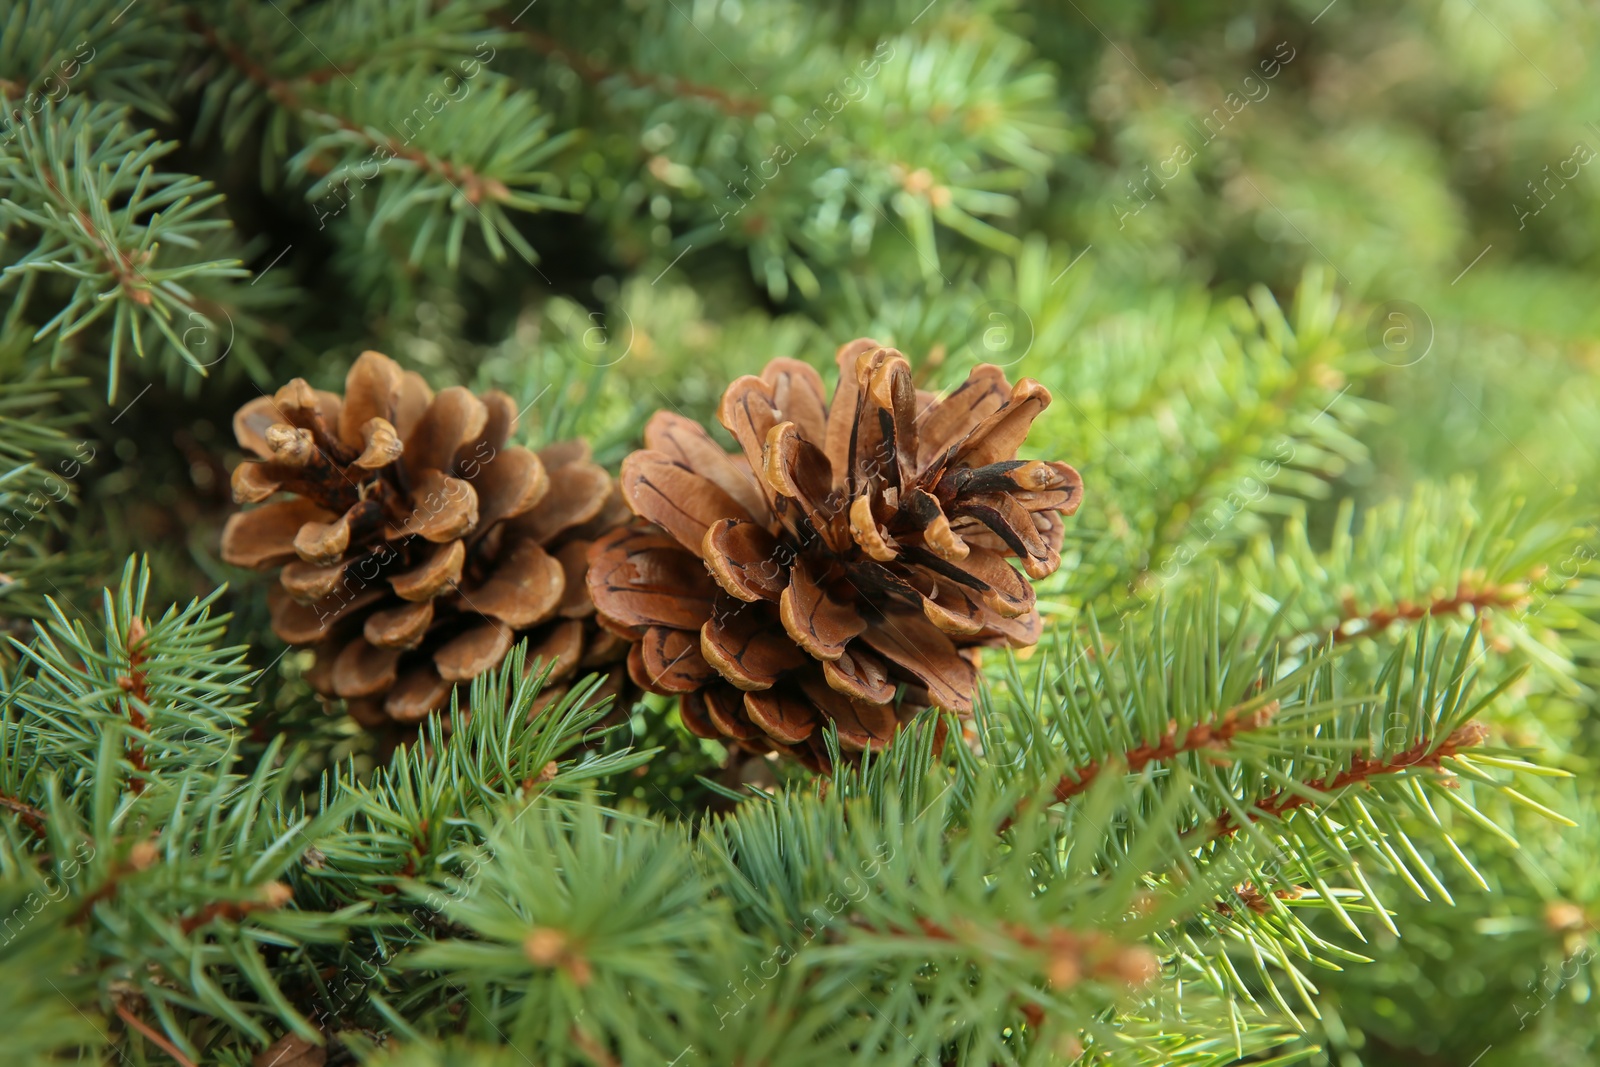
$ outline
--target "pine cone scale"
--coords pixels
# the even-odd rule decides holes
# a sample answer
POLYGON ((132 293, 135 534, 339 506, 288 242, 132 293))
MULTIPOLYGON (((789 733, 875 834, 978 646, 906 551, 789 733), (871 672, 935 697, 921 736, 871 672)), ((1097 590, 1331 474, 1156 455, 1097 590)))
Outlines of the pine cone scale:
POLYGON ((829 407, 827 393, 820 376, 812 366, 799 360, 780 357, 771 361, 759 378, 766 386, 773 405, 782 419, 794 422, 801 430, 806 440, 821 443, 825 438, 829 407))
POLYGON ((825 682, 834 690, 864 702, 887 706, 893 699, 896 688, 884 661, 866 649, 851 646, 838 659, 823 661, 822 666, 825 682))
POLYGON ((678 694, 695 691, 711 681, 716 674, 701 652, 699 642, 691 631, 664 627, 650 627, 630 652, 629 671, 640 686, 652 691, 678 694))
POLYGON ((478 499, 478 521, 475 528, 485 532, 501 521, 520 516, 543 503, 550 489, 549 475, 539 457, 530 450, 518 447, 498 449, 492 463, 483 464, 469 483, 478 499))
POLYGON ((401 650, 378 647, 360 638, 348 643, 334 660, 331 681, 335 693, 340 697, 353 698, 378 696, 393 686, 397 678, 401 650))
POLYGON ((723 477, 730 477, 742 468, 750 470, 763 504, 759 513, 751 509, 751 517, 759 515, 764 519, 772 514, 775 497, 769 484, 755 475, 769 431, 782 420, 768 384, 760 378, 748 375, 737 379, 728 387, 718 407, 718 420, 731 433, 743 452, 730 456, 713 443, 714 455, 698 460, 694 469, 721 472, 723 477))
POLYGON ((459 583, 465 560, 465 546, 458 540, 435 546, 427 557, 411 568, 391 576, 388 581, 395 594, 404 600, 415 602, 430 600, 459 583))
POLYGON ((790 638, 812 657, 821 660, 835 660, 841 656, 849 642, 865 630, 867 622, 851 603, 833 599, 821 585, 810 561, 802 557, 796 560, 789 573, 790 580, 780 597, 780 618, 790 638))
POLYGON ((746 693, 743 699, 744 707, 751 722, 770 738, 783 744, 796 745, 803 743, 813 734, 818 724, 812 702, 802 696, 798 697, 780 690, 746 693))
POLYGON ((975 369, 965 382, 944 399, 924 409, 918 419, 917 467, 928 470, 936 458, 956 447, 982 422, 1010 400, 1011 390, 1001 369, 990 365, 983 365, 975 369))
POLYGON ((397 681, 385 694, 381 703, 381 712, 393 721, 404 724, 420 722, 432 712, 446 706, 454 686, 443 678, 430 661, 401 674, 397 681))
POLYGON ((707 715, 721 735, 740 741, 753 741, 762 737, 764 732, 750 717, 747 711, 747 704, 753 694, 742 692, 729 686, 714 683, 701 691, 705 694, 705 707, 707 715))
POLYGON ((697 552, 708 528, 723 517, 751 520, 751 516, 744 508, 712 480, 678 465, 667 455, 647 449, 633 453, 624 461, 620 479, 624 498, 636 513, 652 521, 672 535, 684 547, 697 552))
POLYGON ((696 630, 711 615, 717 587, 696 556, 687 558, 677 542, 648 527, 623 527, 597 540, 591 549, 587 584, 601 618, 637 639, 649 627, 656 625, 696 630))
POLYGON ((762 473, 767 487, 784 506, 775 509, 795 536, 819 535, 835 552, 844 547, 842 530, 835 527, 832 520, 838 509, 836 499, 832 491, 827 459, 820 449, 801 438, 797 423, 781 422, 769 429, 762 455, 762 473), (802 518, 811 524, 807 528, 799 525, 802 518))
POLYGON ((433 605, 431 599, 421 602, 404 604, 390 609, 377 611, 368 616, 363 627, 363 635, 368 642, 380 647, 402 650, 415 648, 422 640, 433 619, 433 605))
POLYGON ((408 439, 401 461, 403 474, 414 483, 427 472, 438 472, 451 468, 462 445, 475 439, 483 432, 488 420, 488 408, 480 399, 464 387, 452 386, 437 393, 408 439))
POLYGON ((734 603, 720 602, 711 618, 699 628, 699 639, 702 656, 726 682, 741 690, 748 691, 770 688, 787 674, 803 665, 807 660, 793 642, 785 641, 773 625, 772 608, 764 603, 734 603))
POLYGON ((892 709, 886 704, 874 704, 852 698, 832 689, 813 677, 805 677, 801 683, 801 689, 807 699, 823 711, 828 719, 837 727, 841 747, 847 751, 861 752, 870 748, 881 749, 892 739, 898 722, 892 709))
POLYGON ((785 586, 783 569, 773 563, 780 549, 777 537, 756 522, 727 517, 708 528, 701 547, 701 555, 712 575, 727 593, 741 600, 753 602, 759 600, 777 602, 785 586))
POLYGON ((829 460, 833 486, 850 498, 854 498, 852 479, 855 471, 856 437, 858 427, 859 387, 856 369, 860 357, 881 347, 874 340, 863 338, 842 346, 836 358, 841 371, 828 409, 822 448, 829 460))
POLYGON ((562 569, 562 591, 556 606, 556 614, 565 619, 578 620, 592 617, 595 611, 594 606, 588 595, 586 584, 587 557, 592 541, 577 539, 568 542, 560 547, 553 557, 562 569))
POLYGON ((481 615, 494 618, 514 629, 524 629, 545 621, 555 613, 566 591, 566 574, 561 564, 534 541, 520 541, 501 562, 491 576, 481 584, 461 588, 459 596, 467 607, 481 615))
POLYGON ((401 372, 398 366, 388 361, 362 359, 354 363, 346 379, 346 386, 337 417, 327 420, 338 427, 340 438, 352 447, 358 447, 362 442, 363 428, 374 418, 390 419, 391 411, 390 399, 399 388, 401 372))
POLYGON ((915 678, 926 688, 939 706, 962 712, 971 712, 976 672, 971 662, 960 656, 951 638, 918 614, 905 613, 892 616, 885 615, 883 621, 864 628, 862 640, 889 663, 915 678))
POLYGON ((489 622, 472 628, 441 645, 433 654, 434 665, 442 678, 450 682, 465 682, 497 665, 511 648, 513 641, 513 631, 510 627, 489 622))
POLYGON ((673 412, 658 411, 647 424, 643 435, 646 448, 659 453, 683 469, 699 473, 739 503, 751 517, 763 522, 770 518, 770 500, 743 455, 729 456, 711 437, 703 426, 673 412))
POLYGON ((979 423, 951 453, 949 462, 961 464, 969 468, 980 468, 1013 457, 1024 442, 1034 420, 1050 404, 1051 396, 1044 386, 1030 379, 1024 379, 1016 384, 1008 401, 998 410, 979 423))
POLYGON ((596 518, 604 507, 611 488, 611 480, 603 469, 592 463, 580 461, 557 465, 545 461, 547 491, 537 500, 538 508, 526 508, 515 515, 514 530, 538 543, 544 543, 596 518))
POLYGON ((573 674, 582 666, 595 665, 582 662, 584 657, 586 627, 578 620, 567 620, 549 628, 545 639, 529 648, 529 660, 536 660, 551 666, 551 671, 547 681, 552 682, 560 681, 573 674))

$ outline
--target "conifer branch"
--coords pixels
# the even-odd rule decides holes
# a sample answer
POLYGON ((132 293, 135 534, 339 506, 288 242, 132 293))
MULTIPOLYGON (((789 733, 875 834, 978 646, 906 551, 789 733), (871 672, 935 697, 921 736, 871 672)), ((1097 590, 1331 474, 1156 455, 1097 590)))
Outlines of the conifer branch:
POLYGON ((0 807, 17 814, 21 822, 41 841, 46 838, 46 814, 42 810, 10 796, 0 794, 0 807))
POLYGON ((0 158, 0 223, 24 234, 34 244, 0 270, 0 286, 16 283, 17 298, 7 318, 8 329, 21 321, 31 302, 56 294, 38 284, 41 278, 61 278, 68 284, 65 299, 49 309, 49 320, 32 332, 34 341, 54 333, 56 357, 88 326, 108 318, 110 366, 107 396, 115 396, 122 349, 131 342, 137 354, 145 354, 145 327, 153 327, 190 366, 203 372, 207 368, 186 338, 200 326, 184 325, 185 314, 213 328, 218 324, 202 312, 188 286, 196 281, 228 279, 245 274, 237 259, 199 259, 209 241, 230 229, 231 223, 216 210, 222 198, 197 176, 158 172, 154 164, 176 145, 154 141, 151 131, 134 128, 129 107, 69 98, 58 105, 49 101, 15 125, 10 152, 0 158))
MULTIPOLYGON (((148 723, 139 705, 148 703, 148 694, 144 664, 147 657, 143 647, 146 631, 143 621, 136 617, 130 621, 125 643, 129 671, 117 677, 117 685, 127 696, 121 701, 129 723, 137 733, 147 731, 148 723)), ((128 783, 134 793, 142 792, 146 784, 144 776, 147 772, 143 747, 136 741, 129 741, 129 759, 137 773, 128 783)))
MULTIPOLYGON (((1153 744, 1142 744, 1126 752, 1121 758, 1130 774, 1140 773, 1150 763, 1170 760, 1182 753, 1208 749, 1225 749, 1236 735, 1259 729, 1266 725, 1278 711, 1279 702, 1274 700, 1242 714, 1240 706, 1230 709, 1212 721, 1199 723, 1189 728, 1180 739, 1177 721, 1171 721, 1161 739, 1153 744)), ((1100 762, 1090 762, 1063 775, 1054 788, 1055 801, 1062 802, 1089 789, 1104 768, 1100 762)))
MULTIPOLYGON (((513 199, 510 189, 499 179, 484 176, 469 165, 435 157, 393 138, 376 135, 371 128, 304 101, 292 84, 276 77, 238 45, 224 38, 218 29, 190 9, 185 16, 191 28, 279 105, 307 120, 320 125, 329 125, 364 142, 370 148, 381 148, 458 188, 469 204, 476 206, 488 199, 505 203, 513 199)), ((318 156, 319 166, 327 163, 318 156)))
MULTIPOLYGON (((925 918, 917 918, 917 928, 924 937, 960 945, 986 939, 991 932, 999 933, 1024 951, 1040 953, 1043 960, 1043 972, 1055 990, 1064 990, 1085 979, 1113 979, 1132 988, 1139 988, 1153 980, 1160 969, 1155 955, 1144 946, 1123 941, 1098 931, 1080 931, 1054 926, 1036 930, 1014 923, 1002 923, 992 931, 967 922, 943 925, 925 918)), ((900 936, 911 936, 909 931, 891 930, 900 936)))
POLYGON ((41 183, 69 214, 73 221, 98 251, 107 270, 128 298, 141 306, 149 306, 152 302, 151 290, 153 285, 140 268, 140 260, 149 261, 152 253, 145 251, 130 252, 121 248, 100 231, 88 211, 65 193, 48 170, 37 173, 41 183))
MULTIPOLYGON (((1061 775, 1052 789, 1053 802, 1060 803, 1089 790, 1108 766, 1119 767, 1127 774, 1138 774, 1151 763, 1169 761, 1186 752, 1226 749, 1235 736, 1260 729, 1268 724, 1279 709, 1279 701, 1273 700, 1242 713, 1243 705, 1232 708, 1211 720, 1197 723, 1181 734, 1177 720, 1171 720, 1160 740, 1154 743, 1142 743, 1109 760, 1088 762, 1061 775)), ((999 824, 997 833, 1011 828, 1029 801, 1023 797, 1014 813, 999 824)))
POLYGON ((271 882, 262 887, 260 900, 220 901, 207 904, 196 913, 181 920, 178 925, 184 934, 190 934, 215 921, 237 921, 254 912, 276 910, 290 903, 294 897, 291 889, 282 882, 271 882))
POLYGON ((540 55, 565 63, 587 83, 598 84, 612 77, 622 77, 635 87, 656 90, 664 95, 706 101, 728 116, 751 117, 767 111, 770 105, 764 100, 737 95, 712 86, 700 84, 665 74, 652 74, 625 67, 616 67, 601 63, 545 33, 526 27, 517 27, 513 16, 503 9, 497 9, 491 18, 501 29, 514 35, 540 55))
MULTIPOLYGON (((1488 728, 1479 722, 1469 722, 1457 728, 1441 742, 1424 739, 1395 754, 1379 758, 1359 754, 1353 758, 1349 767, 1333 775, 1304 782, 1308 790, 1332 794, 1375 779, 1415 769, 1440 770, 1444 759, 1464 750, 1478 746, 1488 737, 1488 728)), ((1318 801, 1304 793, 1281 790, 1258 799, 1247 811, 1248 821, 1257 822, 1264 818, 1280 819, 1299 807, 1317 805, 1318 801)), ((1242 827, 1231 812, 1225 812, 1215 820, 1210 835, 1212 839, 1231 836, 1242 827)))
POLYGON ((1338 643, 1379 635, 1398 621, 1415 621, 1427 617, 1455 616, 1464 608, 1471 608, 1475 615, 1496 608, 1515 608, 1527 603, 1529 596, 1526 584, 1520 581, 1499 583, 1487 582, 1474 583, 1464 579, 1459 582, 1453 595, 1445 596, 1418 601, 1402 599, 1392 606, 1363 610, 1351 595, 1342 599, 1343 619, 1322 637, 1338 643))
MULTIPOLYGON (((1191 486, 1186 495, 1169 507, 1156 527, 1157 535, 1148 553, 1152 561, 1159 559, 1166 547, 1177 542, 1199 507, 1211 491, 1213 479, 1237 462, 1248 441, 1264 434, 1275 425, 1281 425, 1311 388, 1326 390, 1343 378, 1333 361, 1306 358, 1295 363, 1290 377, 1269 397, 1257 403, 1243 422, 1230 426, 1228 436, 1213 450, 1199 470, 1190 475, 1191 486)), ((1151 571, 1147 568, 1135 580, 1135 585, 1151 571)))
POLYGON ((160 855, 158 846, 153 841, 139 841, 132 846, 127 856, 114 862, 107 873, 105 880, 95 889, 84 896, 67 918, 69 924, 81 923, 90 917, 98 904, 111 898, 117 891, 126 876, 147 870, 156 863, 160 855))
MULTIPOLYGON (((1236 885, 1233 890, 1237 902, 1258 915, 1266 915, 1272 912, 1271 898, 1282 900, 1299 900, 1305 893, 1304 887, 1297 886, 1272 890, 1269 894, 1262 891, 1253 881, 1236 885)), ((1236 906, 1220 900, 1214 903, 1216 911, 1225 917, 1232 917, 1236 906)))

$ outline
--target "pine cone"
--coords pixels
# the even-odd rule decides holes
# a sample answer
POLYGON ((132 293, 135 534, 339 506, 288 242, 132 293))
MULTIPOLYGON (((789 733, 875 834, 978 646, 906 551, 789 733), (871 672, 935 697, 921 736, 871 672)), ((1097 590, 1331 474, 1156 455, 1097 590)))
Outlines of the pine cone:
POLYGON ((819 769, 827 762, 821 727, 836 722, 842 750, 880 749, 901 725, 927 705, 971 713, 979 646, 1031 646, 1042 633, 1032 585, 1005 560, 1016 556, 1029 576, 1041 578, 1057 570, 1066 517, 1082 502, 1082 479, 1068 464, 1014 459, 1033 420, 1051 400, 1046 388, 1026 378, 1012 388, 999 368, 985 364, 942 401, 914 389, 909 362, 899 353, 862 338, 839 349, 840 379, 831 405, 817 371, 795 360, 774 359, 760 377, 740 377, 724 394, 718 416, 743 451, 729 456, 697 422, 658 411, 645 430, 645 448, 624 460, 622 494, 640 520, 601 536, 591 550, 588 584, 602 624, 631 642, 628 669, 635 683, 655 693, 678 694, 683 721, 698 736, 732 740, 750 751, 784 751, 819 769))
POLYGON ((517 423, 516 405, 496 390, 480 396, 457 386, 434 395, 420 376, 369 350, 351 366, 343 398, 295 379, 275 394, 247 403, 233 418, 240 447, 260 458, 243 461, 232 474, 234 500, 260 506, 231 515, 222 535, 222 557, 231 564, 260 569, 282 567, 272 602, 272 626, 291 645, 315 645, 317 661, 309 677, 320 693, 346 698, 351 714, 365 724, 414 723, 449 705, 453 687, 497 666, 518 638, 530 637, 529 657, 555 663, 551 681, 621 658, 623 643, 594 625, 583 574, 590 539, 628 515, 614 484, 580 441, 555 444, 538 453, 505 444, 517 423))

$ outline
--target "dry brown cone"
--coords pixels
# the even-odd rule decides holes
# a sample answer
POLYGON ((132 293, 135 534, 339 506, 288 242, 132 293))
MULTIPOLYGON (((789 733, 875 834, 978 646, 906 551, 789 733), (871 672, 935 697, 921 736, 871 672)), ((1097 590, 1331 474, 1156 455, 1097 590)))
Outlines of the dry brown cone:
POLYGON ((577 671, 620 662, 625 645, 595 624, 583 574, 591 539, 629 515, 612 480, 580 442, 561 442, 537 452, 506 444, 518 418, 515 404, 504 393, 448 388, 435 395, 420 376, 368 350, 350 367, 343 398, 295 379, 275 394, 248 403, 235 414, 234 431, 248 458, 232 472, 233 499, 256 507, 231 515, 222 535, 222 557, 230 563, 262 570, 281 567, 279 588, 272 598, 272 626, 290 645, 315 646, 317 660, 309 679, 322 695, 346 698, 351 715, 366 725, 413 724, 450 704, 453 687, 499 665, 516 640, 529 637, 529 662, 555 663, 540 705, 558 696, 577 671))
POLYGON ((1043 578, 1058 569, 1065 518, 1082 502, 1082 479, 1066 463, 1016 460, 1030 425, 1051 399, 1045 387, 1027 378, 1012 387, 998 367, 983 365, 943 400, 914 389, 910 365, 900 353, 863 338, 839 349, 840 383, 831 402, 815 369, 794 360, 774 359, 760 376, 740 377, 724 394, 718 416, 743 451, 729 456, 698 423, 663 410, 649 421, 644 448, 626 458, 620 480, 624 498, 641 520, 601 536, 592 547, 588 585, 602 624, 632 642, 627 665, 634 682, 653 692, 679 695, 682 719, 697 735, 734 742, 749 751, 782 751, 825 770, 824 724, 835 723, 844 752, 881 748, 918 710, 933 705, 965 714, 972 711, 978 647, 1032 645, 1042 632, 1033 587, 1006 559, 1016 558, 1030 577, 1043 578))

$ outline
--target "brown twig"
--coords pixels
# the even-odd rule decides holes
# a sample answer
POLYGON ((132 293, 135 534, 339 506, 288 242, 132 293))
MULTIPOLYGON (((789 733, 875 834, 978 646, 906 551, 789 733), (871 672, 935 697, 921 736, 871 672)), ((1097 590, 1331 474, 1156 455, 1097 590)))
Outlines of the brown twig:
POLYGON ((43 811, 12 797, 0 793, 0 807, 18 814, 21 822, 41 840, 46 837, 46 816, 43 811))
MULTIPOLYGON (((1170 722, 1160 741, 1152 745, 1142 745, 1130 750, 1122 757, 1128 773, 1140 773, 1149 763, 1171 760, 1181 753, 1200 750, 1225 748, 1236 735, 1260 729, 1267 724, 1279 709, 1279 702, 1272 701, 1242 715, 1238 707, 1230 709, 1213 721, 1196 724, 1179 739, 1177 722, 1170 722)), ((1055 801, 1061 802, 1089 789, 1104 767, 1099 761, 1094 761, 1060 778, 1054 790, 1055 801)))
MULTIPOLYGON (((130 621, 127 645, 129 669, 127 674, 119 675, 117 680, 119 688, 129 695, 121 701, 129 722, 136 730, 145 731, 149 723, 137 704, 148 704, 146 673, 142 667, 148 658, 143 646, 147 631, 141 619, 136 617, 130 621)), ((143 747, 134 742, 129 749, 129 758, 136 771, 143 773, 148 770, 143 747)), ((143 777, 135 776, 130 779, 129 787, 132 792, 139 793, 146 787, 143 777)))
MULTIPOLYGON (((1061 989, 1074 985, 1084 978, 1115 978, 1133 987, 1146 985, 1155 978, 1159 968, 1155 955, 1146 946, 1126 942, 1097 931, 1080 932, 1058 927, 1047 927, 1041 933, 1019 923, 1001 923, 998 930, 1025 950, 1045 953, 1045 974, 1054 988, 1061 989)), ((969 941, 968 935, 977 931, 964 921, 952 929, 925 918, 917 918, 920 933, 933 939, 959 944, 969 941)), ((908 931, 891 927, 891 932, 904 936, 908 931)))
POLYGON ((254 901, 220 901, 207 904, 197 914, 180 920, 179 927, 185 935, 190 934, 214 921, 221 920, 237 921, 254 912, 279 909, 292 899, 292 892, 284 883, 270 882, 264 888, 263 899, 254 901))
POLYGON ((198 1067, 195 1063, 183 1054, 178 1048, 141 1020, 119 1002, 115 1006, 116 1012, 125 1022, 163 1050, 177 1063, 185 1067, 198 1067))
POLYGON ((156 862, 160 854, 158 846, 152 841, 140 841, 133 845, 126 859, 113 863, 104 882, 82 900, 66 921, 71 924, 81 922, 89 916, 96 904, 114 895, 124 875, 146 870, 156 862))
MULTIPOLYGON (((1160 742, 1137 746, 1121 756, 1120 763, 1125 764, 1126 773, 1138 773, 1151 763, 1169 760, 1184 752, 1225 748, 1236 735, 1263 728, 1279 710, 1279 701, 1271 701, 1244 714, 1235 706, 1211 721, 1196 724, 1179 738, 1177 722, 1170 722, 1160 742)), ((1101 761, 1093 761, 1062 776, 1053 789, 1054 802, 1062 802, 1089 789, 1106 767, 1101 761)), ((1002 832, 1012 826, 1025 804, 1025 800, 1013 815, 1004 820, 998 829, 1002 832)))
POLYGON ((1528 598, 1527 588, 1521 582, 1474 585, 1464 580, 1458 583, 1454 595, 1420 603, 1403 600, 1391 607, 1362 611, 1351 598, 1347 597, 1342 605, 1344 616, 1329 634, 1336 643, 1377 635, 1399 620, 1415 621, 1423 618, 1456 614, 1462 607, 1471 607, 1476 614, 1491 608, 1514 607, 1528 598))
MULTIPOLYGON (((1334 775, 1304 783, 1310 789, 1325 793, 1332 793, 1375 778, 1415 768, 1439 769, 1444 758, 1480 744, 1488 737, 1488 730, 1482 723, 1469 722, 1454 731, 1434 748, 1428 740, 1420 741, 1399 753, 1378 759, 1365 755, 1355 755, 1349 768, 1334 775)), ((1251 823, 1263 817, 1281 818, 1296 808, 1318 803, 1302 793, 1281 790, 1257 801, 1245 815, 1251 823)), ((1219 816, 1213 825, 1211 839, 1230 836, 1241 828, 1231 811, 1219 816)))
MULTIPOLYGON (((1272 909, 1268 895, 1253 883, 1247 882, 1234 887, 1234 892, 1240 903, 1257 914, 1267 915, 1272 909)), ((1305 889, 1299 886, 1274 890, 1271 896, 1281 900, 1295 900, 1304 895, 1305 889)), ((1233 916, 1234 907, 1221 900, 1213 902, 1216 911, 1225 916, 1233 916)))

